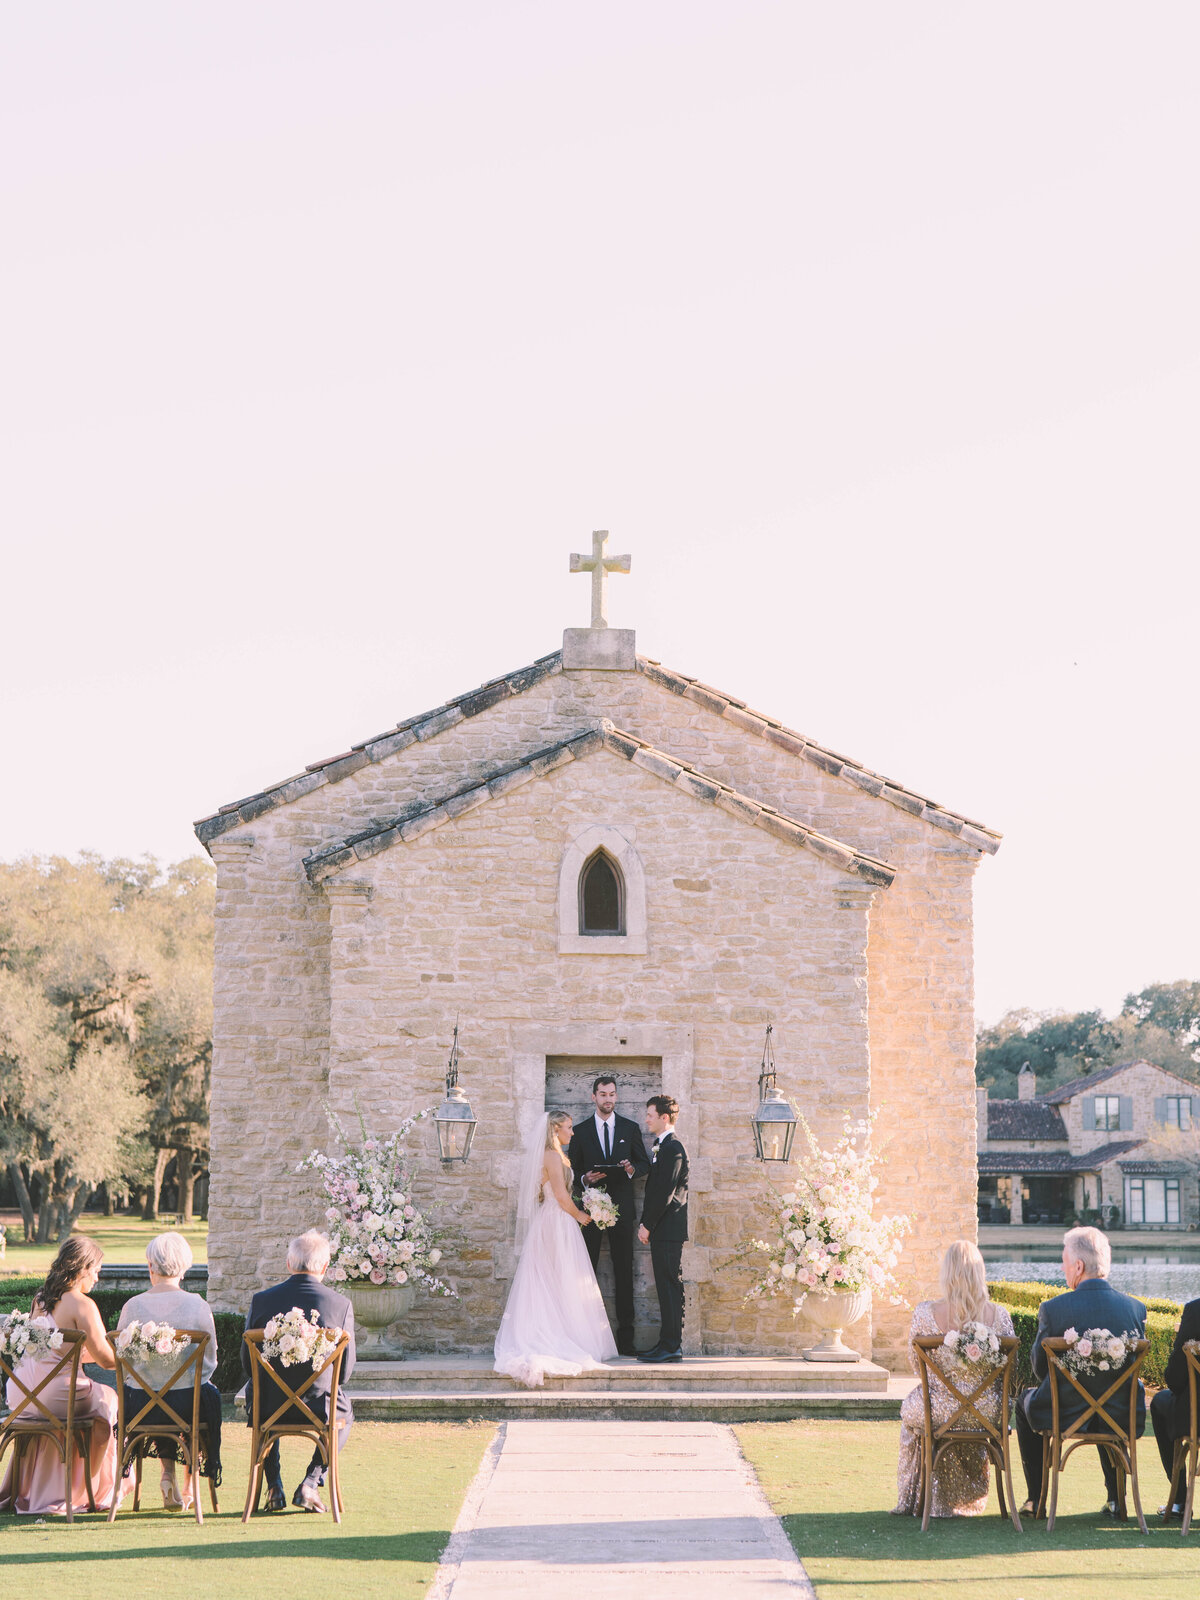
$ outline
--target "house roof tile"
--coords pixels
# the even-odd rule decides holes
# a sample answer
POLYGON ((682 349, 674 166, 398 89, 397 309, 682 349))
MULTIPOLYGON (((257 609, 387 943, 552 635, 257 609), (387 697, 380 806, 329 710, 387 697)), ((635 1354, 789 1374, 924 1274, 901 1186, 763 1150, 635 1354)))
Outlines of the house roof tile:
POLYGON ((1036 1100, 997 1099, 988 1101, 987 1135, 989 1139, 1015 1140, 1019 1139, 1066 1142, 1068 1137, 1061 1113, 1057 1107, 1036 1100))
POLYGON ((581 734, 497 769, 490 777, 415 804, 387 821, 329 844, 303 858, 307 876, 315 885, 354 862, 365 860, 396 843, 410 840, 471 808, 568 763, 604 748, 699 800, 710 803, 788 843, 804 848, 836 867, 875 886, 886 887, 895 879, 895 867, 866 855, 736 791, 605 721, 581 734))

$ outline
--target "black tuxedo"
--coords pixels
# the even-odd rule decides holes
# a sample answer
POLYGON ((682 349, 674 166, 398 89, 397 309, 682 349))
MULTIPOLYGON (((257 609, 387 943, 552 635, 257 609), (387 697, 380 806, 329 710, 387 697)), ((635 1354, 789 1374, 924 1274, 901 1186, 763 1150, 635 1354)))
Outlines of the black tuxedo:
MULTIPOLYGON (((1031 1359, 1032 1372, 1040 1383, 1017 1397, 1014 1419, 1030 1499, 1036 1504, 1040 1495, 1042 1472, 1042 1433, 1050 1432, 1053 1422, 1047 1358, 1041 1346, 1045 1337, 1060 1338, 1072 1326, 1081 1334, 1093 1328, 1107 1328, 1111 1333, 1144 1336, 1146 1308, 1144 1303, 1114 1289, 1104 1278, 1085 1278, 1075 1290, 1042 1301, 1031 1359)), ((1086 1410, 1085 1404, 1070 1384, 1060 1378, 1058 1385, 1060 1406, 1060 1426, 1065 1428, 1086 1410)), ((1079 1380, 1087 1391, 1097 1397, 1108 1388, 1114 1374, 1100 1373, 1079 1380)), ((1116 1474, 1107 1451, 1099 1451, 1109 1501, 1116 1499, 1116 1474)), ((1137 1436, 1145 1429, 1145 1392, 1139 1380, 1137 1407, 1137 1436)), ((1123 1420, 1117 1401, 1120 1390, 1110 1400, 1105 1408, 1117 1423, 1123 1420)), ((1101 1426, 1094 1417, 1090 1429, 1101 1426)))
POLYGON ((647 1179, 643 1205, 642 1224, 648 1231, 661 1319, 659 1345, 662 1350, 672 1352, 681 1349, 684 1309, 684 1294, 682 1272, 682 1248, 688 1237, 688 1163, 686 1150, 674 1132, 662 1137, 647 1179))
MULTIPOLYGON (((602 1243, 607 1235, 614 1274, 618 1347, 627 1352, 634 1344, 633 1255, 635 1224, 634 1180, 622 1172, 611 1174, 597 1186, 606 1190, 618 1207, 618 1220, 612 1228, 603 1231, 590 1223, 583 1228, 583 1236, 594 1270, 598 1264, 602 1243)), ((603 1165, 629 1160, 634 1169, 634 1178, 642 1177, 651 1170, 640 1129, 634 1120, 615 1114, 609 1155, 605 1155, 593 1114, 574 1126, 567 1153, 577 1185, 582 1186, 585 1174, 603 1165)))
MULTIPOLYGON (((342 1362, 337 1404, 339 1449, 343 1447, 353 1418, 351 1403, 343 1387, 355 1365, 355 1323, 352 1302, 312 1274, 298 1273, 253 1296, 245 1323, 246 1331, 262 1330, 273 1316, 297 1307, 307 1313, 316 1308, 320 1327, 344 1329, 350 1337, 342 1362)), ((319 1417, 326 1418, 331 1376, 326 1370, 305 1393, 304 1400, 319 1417)), ((262 1376, 264 1415, 269 1416, 285 1396, 262 1376), (277 1398, 271 1399, 271 1389, 277 1398)), ((265 1475, 269 1486, 280 1483, 279 1445, 275 1444, 265 1463, 265 1475)), ((318 1450, 311 1461, 308 1473, 324 1483, 324 1470, 318 1450)), ((303 1381, 307 1368, 287 1368, 288 1379, 293 1388, 303 1381)), ((241 1356, 243 1371, 249 1379, 252 1369, 247 1348, 243 1342, 241 1356)), ((247 1390, 247 1421, 251 1422, 251 1392, 247 1390)))
POLYGON ((1151 1401, 1151 1419, 1164 1468, 1170 1479, 1175 1439, 1186 1437, 1190 1430, 1190 1405, 1187 1361, 1183 1348, 1185 1342, 1200 1339, 1200 1297, 1187 1303, 1183 1308, 1182 1317, 1165 1373, 1165 1386, 1151 1401))

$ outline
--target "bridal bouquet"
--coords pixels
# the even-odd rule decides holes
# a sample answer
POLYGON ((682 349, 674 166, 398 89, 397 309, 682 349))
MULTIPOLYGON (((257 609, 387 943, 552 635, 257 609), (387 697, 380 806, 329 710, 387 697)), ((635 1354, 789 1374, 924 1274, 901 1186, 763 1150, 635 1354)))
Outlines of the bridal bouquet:
POLYGON ((593 1223, 602 1230, 613 1226, 618 1219, 619 1209, 607 1192, 595 1187, 584 1187, 582 1195, 583 1209, 587 1211, 593 1223))
POLYGON ((831 1151, 821 1149, 807 1123, 799 1118, 809 1148, 793 1188, 783 1193, 768 1185, 767 1207, 772 1219, 771 1238, 752 1240, 747 1248, 768 1258, 747 1293, 746 1300, 783 1295, 793 1298, 793 1314, 800 1312, 808 1295, 867 1290, 885 1294, 892 1304, 903 1303, 894 1272, 904 1234, 912 1229, 910 1216, 874 1216, 872 1195, 879 1182, 873 1172, 878 1159, 868 1145, 872 1119, 855 1121, 846 1117, 843 1135, 831 1151))
POLYGON ((320 1327, 317 1322, 319 1312, 315 1309, 306 1314, 299 1306, 272 1317, 265 1326, 262 1353, 266 1361, 278 1361, 284 1367, 306 1364, 317 1365, 332 1352, 341 1336, 342 1329, 320 1327))
POLYGON ((48 1317, 34 1319, 31 1314, 16 1310, 0 1318, 0 1353, 11 1365, 26 1356, 35 1359, 59 1352, 63 1344, 63 1336, 48 1317))
POLYGON ((1130 1358, 1139 1336, 1134 1332, 1116 1336, 1109 1329, 1090 1329, 1081 1334, 1073 1327, 1065 1330, 1063 1337, 1068 1347, 1058 1358, 1066 1370, 1076 1377, 1095 1376, 1103 1372, 1120 1370, 1130 1358))
POLYGON ((139 1322, 135 1320, 126 1325, 117 1335, 116 1344, 117 1352, 130 1364, 158 1361, 162 1358, 182 1358, 192 1344, 187 1336, 179 1333, 168 1323, 151 1321, 139 1322))
POLYGON ((1000 1364, 1000 1346, 999 1339, 995 1332, 982 1322, 972 1321, 966 1323, 961 1330, 950 1330, 944 1335, 943 1346, 958 1363, 969 1368, 979 1368, 1000 1364))
POLYGON ((456 1292, 432 1272, 443 1256, 439 1245, 447 1235, 436 1227, 428 1214, 412 1202, 412 1175, 399 1146, 414 1125, 432 1113, 426 1109, 409 1118, 384 1142, 369 1134, 360 1114, 361 1144, 353 1146, 335 1115, 328 1115, 346 1153, 336 1158, 314 1150, 297 1169, 318 1171, 329 1204, 324 1214, 331 1248, 330 1281, 401 1285, 410 1282, 434 1295, 457 1298, 456 1292))

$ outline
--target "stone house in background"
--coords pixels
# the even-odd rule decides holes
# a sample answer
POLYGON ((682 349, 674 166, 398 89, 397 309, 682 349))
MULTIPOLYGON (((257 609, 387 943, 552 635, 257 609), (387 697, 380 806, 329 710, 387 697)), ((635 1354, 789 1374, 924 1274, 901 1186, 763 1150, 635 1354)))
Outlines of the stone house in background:
MULTIPOLYGON (((523 1133, 535 1112, 562 1104, 581 1117, 597 1070, 615 1072, 623 1111, 640 1118, 647 1092, 674 1093, 691 1162, 691 1240, 685 1255, 688 1349, 713 1353, 794 1352, 801 1338, 785 1302, 742 1305, 744 1280, 718 1269, 743 1238, 758 1231, 762 1178, 789 1176, 756 1161, 751 1126, 765 1023, 773 1020, 780 1085, 824 1140, 838 1136, 842 1115, 883 1107, 887 1151, 879 1207, 916 1216, 905 1268, 916 1293, 931 1290, 945 1243, 976 1232, 972 875, 1000 836, 749 709, 742 701, 636 654, 632 631, 568 629, 560 650, 206 817, 195 830, 217 865, 209 1296, 217 1307, 239 1307, 280 1272, 285 1235, 321 1218, 313 1180, 295 1169, 314 1144, 332 1148, 321 1104, 348 1111, 356 1099, 377 1130, 440 1098, 451 1030, 460 1019, 461 1077, 480 1123, 468 1166, 441 1168, 431 1126, 419 1128, 420 1196, 441 1201, 467 1241, 445 1264, 461 1298, 420 1303, 403 1324, 410 1349, 490 1349, 512 1274, 515 1192, 523 1133)), ((882 1361, 902 1362, 908 1311, 881 1305, 849 1338, 882 1361)), ((656 1332, 648 1258, 638 1258, 639 1334, 656 1332)))
POLYGON ((1064 1223, 1073 1214, 1098 1210, 1106 1226, 1194 1229, 1200 1222, 1200 1087, 1144 1059, 1113 1066, 1069 1082, 1038 1097, 1035 1077, 1027 1062, 1018 1076, 1018 1099, 988 1099, 986 1089, 979 1089, 979 1221, 1064 1223))

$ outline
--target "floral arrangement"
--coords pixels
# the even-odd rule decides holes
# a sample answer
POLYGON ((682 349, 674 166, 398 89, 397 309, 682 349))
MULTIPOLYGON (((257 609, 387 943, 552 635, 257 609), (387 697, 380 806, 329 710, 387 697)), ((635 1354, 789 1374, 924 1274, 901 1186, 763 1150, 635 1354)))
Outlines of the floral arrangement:
POLYGON ((402 1141, 415 1124, 431 1114, 432 1107, 404 1120, 388 1140, 381 1141, 369 1133, 359 1113, 361 1144, 354 1146, 331 1111, 329 1117, 346 1153, 337 1159, 314 1150, 297 1169, 319 1171, 329 1205, 325 1212, 331 1249, 330 1282, 361 1282, 376 1285, 413 1283, 431 1294, 457 1299, 456 1291, 432 1273, 443 1255, 439 1246, 446 1236, 412 1201, 412 1173, 399 1149, 402 1141))
POLYGON ((1082 1334, 1072 1327, 1065 1330, 1063 1337, 1068 1347, 1059 1357, 1062 1366, 1075 1377, 1094 1376, 1102 1372, 1117 1371, 1129 1360, 1139 1336, 1134 1332, 1115 1336, 1110 1330, 1101 1328, 1087 1330, 1082 1334))
POLYGON ((783 1295, 793 1298, 793 1314, 800 1312, 810 1291, 823 1296, 842 1291, 870 1290, 887 1296, 892 1304, 904 1303, 894 1273, 903 1237, 912 1227, 910 1216, 873 1216, 873 1193, 879 1183, 873 1171, 880 1158, 870 1149, 869 1137, 874 1119, 856 1121, 846 1116, 843 1135, 832 1150, 821 1150, 805 1119, 798 1118, 809 1148, 794 1186, 784 1194, 769 1185, 766 1207, 772 1218, 771 1238, 751 1240, 748 1249, 768 1257, 747 1293, 746 1300, 783 1295))
POLYGON ((612 1227, 618 1219, 619 1209, 607 1192, 595 1187, 584 1187, 582 1195, 583 1209, 587 1211, 594 1225, 602 1230, 612 1227))
POLYGON ((315 1308, 306 1314, 299 1306, 272 1317, 265 1326, 262 1353, 266 1361, 277 1361, 284 1367, 306 1364, 318 1364, 333 1351, 342 1333, 342 1329, 321 1327, 318 1322, 319 1313, 315 1308))
POLYGON ((960 1330, 949 1330, 944 1336, 943 1347, 961 1366, 978 1368, 1000 1364, 1000 1345, 999 1338, 994 1331, 982 1322, 970 1321, 960 1330))
POLYGON ((190 1347, 191 1342, 186 1335, 178 1333, 168 1322, 139 1321, 133 1320, 117 1334, 116 1347, 123 1360, 133 1365, 168 1358, 182 1358, 190 1347))
POLYGON ((63 1345, 63 1336, 49 1317, 33 1318, 30 1313, 16 1310, 0 1318, 0 1353, 11 1365, 26 1356, 34 1359, 57 1353, 63 1345))

